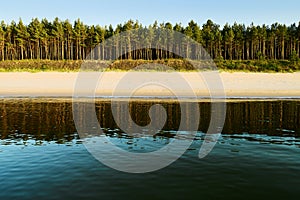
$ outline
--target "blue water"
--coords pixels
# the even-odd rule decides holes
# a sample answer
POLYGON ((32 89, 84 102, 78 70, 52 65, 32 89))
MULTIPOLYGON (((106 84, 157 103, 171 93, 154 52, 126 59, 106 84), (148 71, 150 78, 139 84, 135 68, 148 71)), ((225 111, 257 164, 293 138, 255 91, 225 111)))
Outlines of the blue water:
MULTIPOLYGON (((47 136, 45 127, 40 127, 45 133, 37 135, 21 132, 21 129, 32 131, 31 126, 36 127, 36 133, 39 125, 26 119, 24 127, 21 123, 25 119, 20 120, 11 120, 12 125, 6 122, 1 124, 2 138, 0 142, 0 199, 147 199, 298 199, 300 194, 300 140, 295 124, 287 126, 293 134, 284 135, 280 134, 252 134, 248 132, 232 133, 223 132, 215 147, 209 155, 202 159, 198 158, 199 148, 203 141, 203 133, 199 131, 193 143, 181 158, 167 167, 157 171, 144 174, 130 174, 114 170, 102 164, 89 154, 76 132, 62 134, 60 138, 47 136), (8 136, 4 137, 5 132, 9 132, 8 136), (290 129, 295 126, 295 130, 290 129), (29 128, 28 123, 32 124, 29 128)), ((108 132, 115 133, 108 136, 123 149, 141 152, 155 148, 159 148, 170 139, 165 136, 150 137, 138 141, 133 138, 125 137, 118 137, 119 132, 112 128, 107 128, 108 132)), ((41 106, 31 106, 30 113, 35 110, 41 106)), ((63 124, 68 122, 67 117, 59 120, 63 124)), ((290 115, 286 117, 298 120, 297 116, 290 115)), ((55 130, 68 130, 55 126, 55 130)), ((272 124, 271 130, 277 130, 272 124)), ((165 133, 173 133, 165 129, 165 133)), ((50 120, 50 125, 55 123, 50 120)), ((16 102, 12 107, 16 108, 16 102)), ((28 110, 22 114, 28 114, 28 110)), ((262 131, 266 131, 265 127, 262 131)))
POLYGON ((229 135, 223 135, 211 153, 203 159, 198 159, 197 154, 202 141, 197 139, 182 157, 171 165, 161 170, 145 174, 131 174, 120 172, 103 165, 92 157, 80 142, 73 141, 66 145, 53 143, 37 144, 33 141, 27 141, 27 145, 17 144, 5 145, 3 140, 0 149, 0 162, 1 188, 0 193, 1 199, 30 199, 34 198, 51 199, 79 199, 83 198, 94 199, 167 199, 185 198, 214 199, 219 198, 224 199, 241 198, 246 199, 259 198, 297 198, 300 193, 299 187, 300 181, 300 141, 292 137, 280 144, 275 143, 281 139, 268 136, 257 136, 252 138, 264 138, 260 141, 248 141, 249 135, 233 138, 229 135))

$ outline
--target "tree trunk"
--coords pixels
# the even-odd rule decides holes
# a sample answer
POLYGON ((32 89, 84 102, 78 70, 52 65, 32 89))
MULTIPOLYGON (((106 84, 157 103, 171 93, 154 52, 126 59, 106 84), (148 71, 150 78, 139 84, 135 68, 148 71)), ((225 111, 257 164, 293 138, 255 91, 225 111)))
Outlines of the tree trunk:
POLYGON ((285 51, 284 46, 284 39, 282 39, 281 46, 281 59, 284 59, 285 57, 285 52, 284 49, 285 51))

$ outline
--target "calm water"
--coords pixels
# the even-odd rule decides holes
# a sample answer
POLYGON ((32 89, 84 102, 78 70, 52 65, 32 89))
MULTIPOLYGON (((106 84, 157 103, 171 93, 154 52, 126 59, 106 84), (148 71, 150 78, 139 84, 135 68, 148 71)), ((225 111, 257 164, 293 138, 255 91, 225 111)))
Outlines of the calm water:
MULTIPOLYGON (((72 104, 70 100, 54 99, 1 99, 0 106, 0 199, 80 199, 84 198, 91 199, 211 199, 282 199, 300 198, 300 100, 290 100, 238 101, 228 102, 226 120, 222 135, 211 153, 203 159, 198 159, 199 148, 203 141, 203 133, 207 130, 210 118, 210 102, 200 102, 200 123, 197 135, 191 146, 181 158, 169 166, 161 170, 144 174, 130 174, 117 171, 107 167, 100 163, 88 153, 78 135, 75 128, 72 115, 72 104)), ((169 118, 162 131, 153 136, 141 139, 128 136, 120 130, 112 118, 110 101, 98 101, 96 107, 100 124, 104 131, 118 146, 129 151, 143 152, 157 149, 168 143, 174 135, 174 131, 178 129, 180 121, 180 107, 178 103, 165 101, 160 102, 166 109, 169 118)), ((147 125, 149 118, 147 114, 149 107, 158 102, 144 101, 131 101, 130 106, 131 115, 138 125, 147 125)), ((125 102, 120 101, 118 105, 122 106, 125 102)))

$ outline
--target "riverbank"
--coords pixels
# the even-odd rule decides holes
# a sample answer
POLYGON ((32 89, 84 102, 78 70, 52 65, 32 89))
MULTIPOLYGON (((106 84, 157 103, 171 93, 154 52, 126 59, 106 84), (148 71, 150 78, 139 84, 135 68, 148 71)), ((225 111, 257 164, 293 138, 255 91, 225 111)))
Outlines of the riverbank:
POLYGON ((75 92, 76 96, 89 96, 93 94, 98 97, 126 97, 130 96, 135 97, 175 97, 174 95, 185 97, 189 97, 195 94, 206 99, 210 94, 207 85, 207 79, 210 88, 215 86, 209 83, 223 83, 224 90, 227 98, 300 98, 300 72, 292 73, 252 73, 236 72, 232 73, 226 72, 217 73, 209 77, 205 73, 186 72, 103 72, 97 84, 94 82, 99 75, 94 72, 90 72, 81 74, 81 79, 77 80, 78 72, 42 72, 38 73, 18 72, 9 72, 5 73, 0 73, 0 97, 71 97, 74 93, 75 86, 77 86, 75 92), (190 85, 185 85, 187 79, 190 85))

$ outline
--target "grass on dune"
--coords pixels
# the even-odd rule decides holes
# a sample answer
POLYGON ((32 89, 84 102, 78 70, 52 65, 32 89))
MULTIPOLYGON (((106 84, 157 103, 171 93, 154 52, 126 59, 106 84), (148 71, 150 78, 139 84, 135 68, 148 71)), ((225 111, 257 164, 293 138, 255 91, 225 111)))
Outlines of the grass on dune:
MULTIPOLYGON (((39 72, 70 72, 89 71, 127 71, 131 70, 136 71, 176 71, 185 72, 196 71, 200 69, 204 71, 212 69, 211 67, 206 67, 213 65, 213 63, 208 61, 192 62, 182 59, 165 59, 161 60, 128 60, 106 61, 59 60, 14 60, 0 61, 0 72, 30 72, 34 73, 39 72), (193 68, 197 65, 197 69, 193 68)), ((300 62, 296 61, 282 60, 215 60, 214 64, 218 67, 216 68, 221 71, 232 72, 293 72, 300 71, 300 62)))

